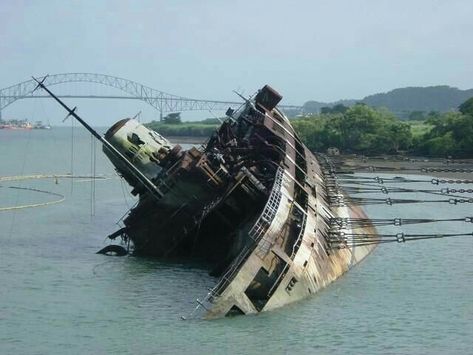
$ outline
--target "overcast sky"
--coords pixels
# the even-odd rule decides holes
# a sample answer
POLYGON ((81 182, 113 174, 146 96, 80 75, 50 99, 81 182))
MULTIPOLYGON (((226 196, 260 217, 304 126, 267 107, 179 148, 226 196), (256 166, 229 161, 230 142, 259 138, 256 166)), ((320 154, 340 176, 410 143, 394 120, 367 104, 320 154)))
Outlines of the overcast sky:
MULTIPOLYGON (((28 79, 33 75, 73 72, 103 73, 127 78, 166 92, 189 97, 229 100, 236 100, 232 90, 237 89, 249 95, 267 82, 282 93, 286 104, 301 104, 308 100, 332 101, 344 98, 361 98, 367 95, 406 86, 424 86, 444 84, 464 89, 473 87, 473 0, 428 0, 292 1, 224 1, 220 0, 142 1, 38 1, 0 0, 0 89, 28 79)), ((127 102, 78 100, 72 103, 94 118, 97 123, 109 124, 147 105, 127 102)), ((54 122, 58 113, 49 103, 32 103, 21 99, 3 111, 4 118, 20 116, 50 117, 54 122), (38 104, 43 112, 38 116, 38 104)))

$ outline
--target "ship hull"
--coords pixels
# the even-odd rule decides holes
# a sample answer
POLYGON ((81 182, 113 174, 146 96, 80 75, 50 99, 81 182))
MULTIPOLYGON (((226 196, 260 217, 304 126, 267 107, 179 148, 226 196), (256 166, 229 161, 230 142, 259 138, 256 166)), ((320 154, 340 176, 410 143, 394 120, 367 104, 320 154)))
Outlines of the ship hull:
MULTIPOLYGON (((330 221, 336 218, 368 218, 363 210, 357 206, 330 207, 327 202, 326 189, 322 170, 318 160, 306 149, 306 156, 311 167, 308 180, 317 187, 315 191, 309 188, 311 192, 306 210, 305 227, 294 244, 290 253, 281 243, 281 232, 287 225, 294 203, 291 193, 292 177, 287 169, 281 175, 281 184, 276 184, 275 189, 279 190, 280 200, 278 208, 272 220, 267 226, 266 231, 255 248, 243 263, 233 265, 222 278, 219 283, 206 298, 205 318, 210 319, 236 314, 250 314, 272 310, 313 295, 337 279, 361 261, 375 249, 376 243, 364 246, 340 248, 332 249, 327 241, 327 235, 331 230, 330 221), (260 286, 259 292, 251 292, 257 282, 260 286), (276 261, 278 267, 273 266, 276 261)), ((376 234, 375 228, 369 226, 355 232, 359 233, 376 234)), ((350 234, 353 230, 345 228, 345 233, 350 234)))
MULTIPOLYGON (((335 280, 368 255, 374 248, 374 243, 354 249, 338 242, 335 248, 331 242, 334 218, 365 218, 363 211, 353 207, 332 205, 333 195, 340 192, 329 189, 327 173, 322 160, 313 155, 298 137, 289 120, 276 106, 282 97, 266 85, 253 100, 249 100, 237 111, 228 110, 229 117, 202 148, 193 148, 183 152, 178 146, 173 147, 160 136, 150 140, 155 134, 132 122, 125 120, 115 124, 105 136, 112 143, 152 180, 152 195, 131 175, 127 173, 119 159, 111 159, 117 169, 134 188, 133 192, 140 195, 139 202, 124 221, 125 226, 120 232, 134 243, 134 254, 175 259, 201 259, 211 264, 211 274, 219 277, 219 281, 199 305, 205 318, 214 318, 236 314, 252 314, 277 308, 312 295, 335 280), (136 127, 129 132, 125 127, 136 127)), ((374 235, 375 229, 367 225, 364 232, 374 235)), ((350 230, 345 228, 344 233, 351 234, 350 230)))

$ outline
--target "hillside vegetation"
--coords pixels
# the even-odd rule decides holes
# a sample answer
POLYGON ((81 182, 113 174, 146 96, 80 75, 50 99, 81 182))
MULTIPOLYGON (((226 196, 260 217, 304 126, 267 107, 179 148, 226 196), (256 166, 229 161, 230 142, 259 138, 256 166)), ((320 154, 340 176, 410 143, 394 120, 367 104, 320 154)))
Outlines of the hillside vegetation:
POLYGON ((320 113, 323 107, 332 107, 338 104, 342 104, 346 106, 352 106, 357 103, 364 103, 370 106, 379 108, 384 107, 388 109, 401 118, 408 118, 412 112, 419 114, 433 112, 446 112, 456 110, 461 103, 473 96, 473 89, 462 90, 444 85, 442 86, 420 87, 409 87, 396 89, 385 93, 380 93, 367 96, 359 100, 342 100, 331 103, 326 103, 314 101, 309 101, 304 104, 304 112, 311 113, 320 113))
POLYGON ((406 112, 419 111, 428 112, 432 111, 445 112, 457 109, 460 104, 473 96, 473 89, 467 90, 462 90, 447 86, 434 86, 430 87, 410 87, 397 89, 384 93, 367 96, 361 101, 372 107, 385 107, 394 112, 408 111, 406 112))

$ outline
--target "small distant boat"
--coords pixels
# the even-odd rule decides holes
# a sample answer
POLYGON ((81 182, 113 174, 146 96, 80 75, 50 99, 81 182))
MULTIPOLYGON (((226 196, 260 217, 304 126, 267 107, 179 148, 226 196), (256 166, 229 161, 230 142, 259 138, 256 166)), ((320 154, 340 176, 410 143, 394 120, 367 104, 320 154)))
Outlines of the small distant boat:
POLYGON ((28 122, 24 123, 16 127, 15 129, 26 130, 30 130, 34 127, 28 122))
POLYGON ((35 125, 34 123, 33 129, 47 129, 47 130, 51 129, 51 126, 48 124, 43 124, 43 122, 41 121, 36 121, 35 125))

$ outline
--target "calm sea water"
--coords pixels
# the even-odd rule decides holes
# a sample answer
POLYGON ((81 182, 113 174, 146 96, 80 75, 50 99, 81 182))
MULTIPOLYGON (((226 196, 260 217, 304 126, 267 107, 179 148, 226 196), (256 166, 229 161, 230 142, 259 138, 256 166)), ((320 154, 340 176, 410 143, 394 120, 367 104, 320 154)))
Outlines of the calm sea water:
MULTIPOLYGON (((108 257, 94 253, 108 243, 104 237, 117 229, 116 223, 134 202, 128 192, 129 187, 116 178, 96 182, 95 216, 91 197, 94 186, 87 180, 52 179, 0 182, 0 207, 46 202, 58 197, 35 192, 8 188, 12 186, 36 188, 66 195, 66 202, 46 207, 0 212, 0 354, 86 354, 228 353, 411 354, 473 354, 473 238, 456 238, 380 246, 367 259, 325 290, 311 298, 272 312, 213 321, 193 320, 184 321, 179 318, 193 310, 196 298, 202 298, 215 281, 201 265, 164 263, 151 259, 128 257, 108 257)), ((71 129, 57 128, 49 131, 0 131, 0 176, 61 173, 91 174, 91 136, 75 128, 72 160, 71 129)), ((473 215, 473 205, 430 204, 371 207, 367 210, 371 216, 379 218, 403 217, 454 218, 473 215)), ((436 233, 473 232, 473 224, 440 223, 402 228, 407 232, 436 233)), ((97 174, 113 175, 113 170, 97 145, 97 174)), ((417 188, 434 188, 429 184, 415 184, 417 188)), ((404 194, 404 197, 425 197, 421 194, 404 194)), ((397 232, 394 227, 383 231, 397 232)))

